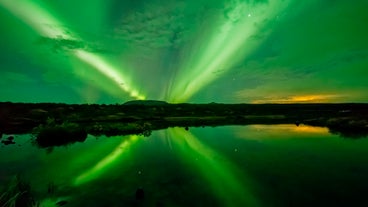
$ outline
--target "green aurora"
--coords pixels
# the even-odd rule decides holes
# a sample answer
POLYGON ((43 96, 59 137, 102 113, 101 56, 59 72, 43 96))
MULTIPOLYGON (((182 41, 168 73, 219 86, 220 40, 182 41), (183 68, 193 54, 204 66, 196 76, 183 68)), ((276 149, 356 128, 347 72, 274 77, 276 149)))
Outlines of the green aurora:
POLYGON ((282 103, 331 102, 368 102, 366 92, 368 88, 368 30, 366 26, 368 1, 364 0, 349 1, 345 0, 324 1, 314 0, 303 2, 292 0, 140 0, 130 1, 108 0, 92 0, 87 3, 69 0, 57 1, 35 0, 0 0, 0 39, 1 43, 0 66, 0 101, 29 102, 100 103, 120 103, 134 99, 157 99, 172 102, 197 102, 201 103, 216 102, 230 103, 239 102, 261 103, 266 102, 282 103))

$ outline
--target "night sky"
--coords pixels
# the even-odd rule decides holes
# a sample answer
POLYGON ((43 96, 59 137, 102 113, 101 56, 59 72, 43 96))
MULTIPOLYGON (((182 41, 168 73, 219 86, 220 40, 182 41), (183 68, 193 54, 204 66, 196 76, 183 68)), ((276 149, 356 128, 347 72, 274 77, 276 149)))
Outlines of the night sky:
POLYGON ((208 103, 212 102, 231 103, 251 103, 368 102, 368 0, 309 0, 305 1, 289 0, 91 0, 87 1, 65 0, 0 0, 0 101, 25 102, 90 103, 121 103, 136 99, 153 99, 174 102, 208 103))

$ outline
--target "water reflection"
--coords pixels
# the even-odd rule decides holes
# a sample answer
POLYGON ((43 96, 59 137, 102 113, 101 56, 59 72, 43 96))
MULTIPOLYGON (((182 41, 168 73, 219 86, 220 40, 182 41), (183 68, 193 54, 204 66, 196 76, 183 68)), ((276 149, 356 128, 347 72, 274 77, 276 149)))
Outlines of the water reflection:
POLYGON ((99 176, 105 171, 108 170, 109 165, 113 165, 112 164, 117 162, 118 158, 120 157, 126 152, 130 145, 131 145, 136 141, 137 141, 138 137, 134 135, 128 137, 128 139, 124 140, 108 155, 100 161, 93 167, 80 175, 77 177, 74 183, 75 185, 79 185, 89 181, 95 179, 99 176))
POLYGON ((65 147, 55 147, 53 152, 49 154, 31 144, 29 135, 14 135, 15 144, 0 147, 0 192, 4 190, 7 182, 15 175, 19 174, 30 183, 32 193, 37 200, 45 205, 54 205, 58 202, 67 202, 67 206, 281 206, 362 206, 366 205, 365 194, 368 183, 368 166, 364 163, 368 163, 368 139, 348 140, 328 133, 328 128, 288 125, 251 125, 249 126, 239 126, 192 128, 187 131, 183 128, 171 128, 166 130, 154 131, 150 137, 135 136, 99 137, 89 136, 84 143, 78 143, 65 147), (136 193, 140 188, 145 195, 137 200, 136 193), (48 190, 52 185, 52 191, 48 190))
POLYGON ((239 138, 254 139, 266 139, 271 138, 286 139, 303 138, 307 137, 312 138, 318 138, 325 137, 329 132, 328 128, 322 127, 316 127, 305 125, 299 125, 299 126, 288 124, 280 124, 276 125, 249 125, 248 127, 240 128, 235 129, 235 136, 239 138))
POLYGON ((251 190, 253 188, 253 184, 244 172, 240 175, 239 171, 232 163, 219 153, 204 144, 192 134, 182 128, 172 128, 168 129, 169 139, 171 139, 176 152, 185 160, 189 167, 195 167, 201 177, 208 182, 203 185, 210 185, 211 189, 223 203, 223 206, 259 206, 258 202, 251 190))

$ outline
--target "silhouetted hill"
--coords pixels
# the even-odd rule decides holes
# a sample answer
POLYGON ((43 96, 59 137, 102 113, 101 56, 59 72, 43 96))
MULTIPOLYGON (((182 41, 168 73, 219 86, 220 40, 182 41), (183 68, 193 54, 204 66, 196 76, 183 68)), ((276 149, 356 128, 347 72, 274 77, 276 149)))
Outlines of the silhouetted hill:
POLYGON ((126 102, 125 101, 124 105, 142 105, 151 106, 164 105, 168 105, 168 103, 164 101, 150 100, 134 100, 126 102))

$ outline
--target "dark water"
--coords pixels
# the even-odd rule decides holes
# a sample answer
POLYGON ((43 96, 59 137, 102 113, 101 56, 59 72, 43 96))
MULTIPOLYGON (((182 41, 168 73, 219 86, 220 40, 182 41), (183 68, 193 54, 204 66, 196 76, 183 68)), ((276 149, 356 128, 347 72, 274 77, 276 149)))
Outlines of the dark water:
POLYGON ((66 206, 281 206, 368 206, 367 194, 368 190, 368 139, 351 140, 330 134, 326 128, 289 125, 253 125, 251 126, 239 126, 192 128, 187 131, 182 128, 175 128, 159 131, 154 131, 150 137, 127 136, 115 137, 90 137, 83 143, 77 143, 67 147, 58 147, 51 150, 39 149, 31 144, 29 135, 15 135, 15 145, 0 146, 0 190, 4 189, 5 184, 16 174, 20 174, 23 180, 30 182, 34 197, 44 206, 54 206, 57 201, 66 201, 66 206), (136 192, 140 187, 145 195, 136 196, 136 192))

